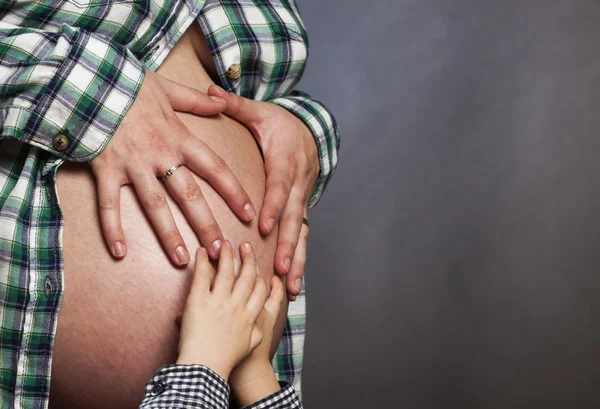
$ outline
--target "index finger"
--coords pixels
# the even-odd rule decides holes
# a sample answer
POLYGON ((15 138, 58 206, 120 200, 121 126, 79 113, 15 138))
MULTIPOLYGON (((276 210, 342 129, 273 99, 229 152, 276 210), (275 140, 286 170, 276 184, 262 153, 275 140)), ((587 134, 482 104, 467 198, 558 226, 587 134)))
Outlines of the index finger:
POLYGON ((214 270, 209 261, 207 252, 205 248, 201 247, 196 252, 195 260, 194 275, 190 291, 189 297, 193 299, 207 297, 210 293, 210 288, 214 270))

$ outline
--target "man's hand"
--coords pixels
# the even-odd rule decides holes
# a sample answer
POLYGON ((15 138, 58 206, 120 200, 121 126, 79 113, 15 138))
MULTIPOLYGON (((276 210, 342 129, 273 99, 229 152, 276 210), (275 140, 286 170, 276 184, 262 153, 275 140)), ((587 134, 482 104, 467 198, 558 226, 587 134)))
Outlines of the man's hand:
POLYGON ((292 301, 300 291, 306 258, 307 239, 309 232, 308 226, 302 223, 302 219, 307 216, 308 204, 316 183, 319 171, 318 151, 311 131, 301 120, 286 110, 274 104, 247 99, 225 91, 221 88, 213 85, 208 88, 208 95, 223 98, 228 105, 223 112, 245 125, 252 133, 262 150, 264 155, 266 178, 266 190, 264 202, 259 218, 259 228, 263 234, 269 234, 277 222, 281 222, 274 265, 278 274, 287 275, 287 290, 292 301))
POLYGON ((223 101, 215 100, 203 93, 168 80, 158 74, 147 71, 142 85, 134 102, 106 147, 90 164, 97 180, 100 220, 105 239, 113 255, 119 259, 126 255, 126 243, 120 216, 120 190, 122 185, 133 184, 143 206, 160 239, 165 250, 174 263, 181 266, 189 263, 190 256, 167 203, 164 188, 166 187, 181 207, 200 241, 212 258, 218 258, 223 236, 190 170, 204 178, 222 195, 234 212, 244 221, 251 221, 255 216, 255 211, 249 197, 230 169, 218 155, 191 133, 176 115, 175 110, 200 115, 213 115, 222 112, 226 105, 223 101), (156 179, 178 163, 185 165, 177 170, 162 184, 156 179))
POLYGON ((242 263, 237 279, 234 261, 237 257, 227 241, 222 247, 216 275, 208 259, 205 249, 201 248, 196 252, 195 274, 181 322, 178 364, 201 364, 210 368, 227 381, 232 369, 261 343, 263 336, 256 324, 257 319, 265 306, 265 302, 274 303, 268 296, 267 284, 259 273, 256 257, 253 249, 249 242, 245 242, 240 245, 242 263))

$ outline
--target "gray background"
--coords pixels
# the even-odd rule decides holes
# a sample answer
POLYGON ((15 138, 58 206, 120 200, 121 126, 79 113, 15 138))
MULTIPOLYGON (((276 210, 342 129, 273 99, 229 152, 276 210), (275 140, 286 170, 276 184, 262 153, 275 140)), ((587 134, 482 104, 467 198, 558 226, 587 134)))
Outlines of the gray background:
POLYGON ((312 226, 307 272, 309 318, 303 393, 307 408, 600 408, 600 117, 600 3, 595 0, 416 0, 412 1, 298 0, 311 40, 310 62, 300 87, 328 104, 337 116, 342 138, 340 165, 322 201, 310 214, 312 226))

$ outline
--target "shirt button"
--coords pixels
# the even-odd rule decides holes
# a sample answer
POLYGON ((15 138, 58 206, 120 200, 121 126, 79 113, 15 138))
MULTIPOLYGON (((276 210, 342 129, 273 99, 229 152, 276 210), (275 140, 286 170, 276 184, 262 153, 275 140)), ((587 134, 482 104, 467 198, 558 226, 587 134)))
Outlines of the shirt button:
POLYGON ((67 136, 63 134, 58 134, 54 137, 53 141, 53 145, 56 150, 61 151, 65 150, 68 146, 69 144, 69 140, 67 136))
POLYGON ((227 72, 227 75, 229 79, 234 80, 239 78, 241 74, 241 68, 240 64, 232 64, 229 68, 227 72))
POLYGON ((157 382, 153 387, 151 391, 151 393, 155 396, 159 395, 163 393, 165 389, 165 385, 161 382, 157 382))
POLYGON ((47 276, 45 280, 45 293, 47 297, 49 297, 52 291, 52 284, 49 276, 47 276))

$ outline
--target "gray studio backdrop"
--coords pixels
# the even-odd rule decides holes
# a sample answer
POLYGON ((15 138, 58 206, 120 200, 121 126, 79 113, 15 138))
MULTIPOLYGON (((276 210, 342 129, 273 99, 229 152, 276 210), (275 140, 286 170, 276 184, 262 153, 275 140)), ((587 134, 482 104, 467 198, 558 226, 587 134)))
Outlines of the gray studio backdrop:
POLYGON ((311 40, 309 66, 299 87, 327 103, 337 115, 342 137, 341 163, 321 203, 310 214, 312 226, 307 274, 309 316, 303 393, 307 408, 599 408, 600 399, 600 3, 596 0, 416 0, 412 1, 298 0, 311 40))

